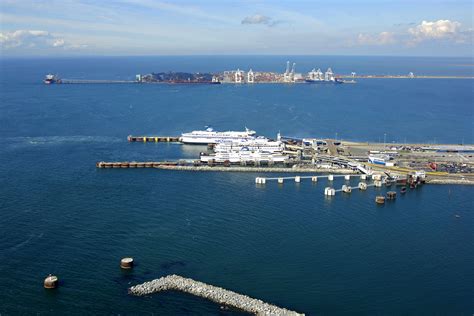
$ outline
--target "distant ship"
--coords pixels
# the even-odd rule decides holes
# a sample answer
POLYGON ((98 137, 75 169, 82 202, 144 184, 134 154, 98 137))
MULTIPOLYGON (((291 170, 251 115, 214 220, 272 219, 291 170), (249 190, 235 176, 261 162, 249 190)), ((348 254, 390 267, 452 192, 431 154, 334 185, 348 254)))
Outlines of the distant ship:
POLYGON ((58 75, 48 74, 47 74, 44 79, 43 82, 46 84, 50 84, 61 83, 61 80, 56 76, 58 75))
POLYGON ((314 69, 310 72, 309 72, 307 78, 306 76, 305 82, 309 83, 324 84, 341 84, 345 82, 343 81, 338 78, 336 78, 331 68, 327 68, 329 69, 323 74, 320 69, 316 70, 314 69))
POLYGON ((183 133, 180 138, 180 142, 187 144, 215 144, 224 141, 244 141, 254 139, 256 132, 247 128, 243 131, 230 131, 220 132, 214 131, 212 127, 208 127, 205 131, 194 131, 187 133, 183 133))

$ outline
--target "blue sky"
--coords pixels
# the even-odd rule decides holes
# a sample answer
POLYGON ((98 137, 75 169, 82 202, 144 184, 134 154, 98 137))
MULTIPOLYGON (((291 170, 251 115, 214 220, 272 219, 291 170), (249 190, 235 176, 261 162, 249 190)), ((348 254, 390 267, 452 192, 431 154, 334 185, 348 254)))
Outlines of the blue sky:
POLYGON ((103 1, 80 0, 38 0, 34 1, 2 0, 0 14, 1 30, 0 35, 1 55, 10 55, 182 55, 207 54, 348 55, 468 56, 473 56, 473 6, 471 1, 406 0, 392 1, 379 0, 353 1, 308 1, 271 1, 251 0, 235 1, 215 0, 191 1, 118 0, 103 1))

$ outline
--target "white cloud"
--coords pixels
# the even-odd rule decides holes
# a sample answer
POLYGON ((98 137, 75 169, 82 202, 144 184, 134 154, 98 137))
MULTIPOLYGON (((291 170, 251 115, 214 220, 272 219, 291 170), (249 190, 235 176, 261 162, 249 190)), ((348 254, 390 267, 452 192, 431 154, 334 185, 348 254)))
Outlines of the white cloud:
POLYGON ((254 15, 248 16, 244 18, 241 22, 241 24, 265 24, 269 25, 270 24, 272 19, 270 17, 258 14, 256 14, 254 15))
POLYGON ((396 43, 395 34, 391 32, 381 32, 381 33, 373 35, 374 34, 359 34, 357 39, 357 43, 361 45, 390 45, 396 43))
POLYGON ((66 42, 63 38, 45 31, 39 30, 14 30, 16 31, 4 32, 0 32, 0 47, 5 50, 27 48, 35 48, 39 49, 52 48, 62 48, 66 49, 75 48, 82 48, 87 46, 85 45, 79 45, 66 42))
POLYGON ((461 25, 462 24, 456 21, 444 20, 432 21, 434 22, 424 21, 415 27, 408 29, 409 38, 406 43, 410 46, 414 46, 422 42, 433 41, 443 41, 458 44, 472 43, 473 29, 462 29, 461 25))
POLYGON ((439 20, 434 22, 424 21, 415 27, 408 29, 408 33, 412 36, 411 42, 420 42, 426 40, 435 39, 457 39, 461 33, 460 30, 461 25, 459 22, 447 20, 439 20))
POLYGON ((360 33, 356 40, 357 45, 376 46, 389 45, 398 43, 402 43, 408 46, 414 46, 422 42, 435 41, 441 40, 459 44, 464 43, 468 43, 472 37, 472 30, 462 30, 460 22, 447 20, 432 21, 423 21, 419 24, 404 31, 392 32, 382 32, 378 34, 368 34, 360 33))

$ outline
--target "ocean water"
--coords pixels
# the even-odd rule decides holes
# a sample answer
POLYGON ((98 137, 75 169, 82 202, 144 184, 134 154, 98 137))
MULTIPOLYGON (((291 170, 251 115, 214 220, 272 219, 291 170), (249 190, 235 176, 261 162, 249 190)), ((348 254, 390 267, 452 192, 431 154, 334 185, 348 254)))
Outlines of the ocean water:
MULTIPOLYGON (((221 71, 234 68, 281 71, 287 59, 296 61, 298 71, 330 67, 337 72, 404 74, 410 71, 421 74, 473 75, 472 59, 369 57, 203 56, 199 57, 121 57, 42 59, 0 59, 0 314, 110 314, 223 315, 238 314, 201 299, 178 293, 166 293, 140 298, 127 296, 127 287, 174 272, 309 314, 345 315, 364 314, 442 314, 471 315, 474 309, 474 211, 471 187, 426 185, 382 206, 375 205, 373 198, 387 188, 371 189, 329 199, 322 196, 326 181, 317 184, 285 182, 282 187, 273 182, 257 188, 253 180, 259 173, 201 173, 164 171, 148 169, 102 170, 94 168, 97 161, 195 158, 205 147, 174 144, 127 143, 127 134, 174 135, 211 124, 217 129, 240 129, 246 126, 271 137, 281 130, 282 135, 335 137, 352 140, 382 140, 385 132, 388 142, 416 142, 473 143, 473 80, 361 80, 355 85, 323 86, 299 85, 210 86, 158 85, 42 85, 43 74, 53 72, 65 78, 132 79, 135 74, 156 71, 221 71), (62 283, 56 291, 43 290, 42 281, 49 272, 58 275, 62 283), (119 262, 123 256, 133 256, 137 264, 131 272, 120 271, 119 262)), ((345 182, 336 179, 334 186, 339 187, 345 182)))

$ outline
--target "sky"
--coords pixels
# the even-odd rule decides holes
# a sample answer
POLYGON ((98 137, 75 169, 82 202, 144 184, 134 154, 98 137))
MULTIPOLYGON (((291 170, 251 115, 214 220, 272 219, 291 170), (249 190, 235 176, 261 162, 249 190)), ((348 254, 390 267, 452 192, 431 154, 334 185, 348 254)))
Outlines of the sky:
POLYGON ((178 0, 172 1, 142 0, 0 0, 0 55, 5 56, 61 56, 94 55, 236 55, 244 54, 261 55, 371 55, 412 56, 473 56, 473 2, 462 0, 400 0, 396 1, 380 0, 351 1, 329 0, 276 0, 272 1, 254 0, 229 1, 223 0, 178 0))

